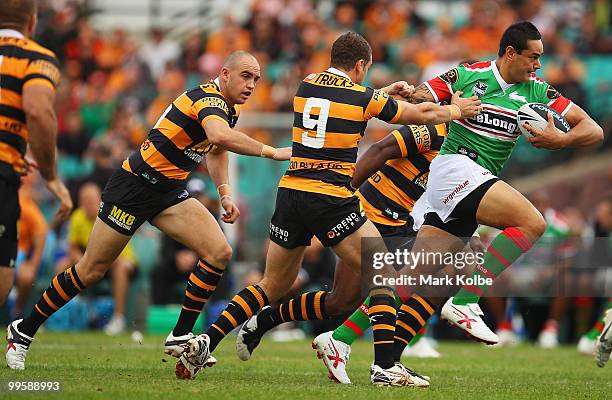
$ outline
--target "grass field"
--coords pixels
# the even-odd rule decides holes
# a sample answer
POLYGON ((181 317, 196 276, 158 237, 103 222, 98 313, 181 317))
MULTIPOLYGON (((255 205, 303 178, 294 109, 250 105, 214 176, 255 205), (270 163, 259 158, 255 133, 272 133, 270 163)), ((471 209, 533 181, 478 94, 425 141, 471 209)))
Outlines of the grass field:
MULTIPOLYGON (((363 341, 354 344, 348 371, 355 384, 346 386, 335 384, 328 380, 322 363, 316 358, 307 341, 284 344, 264 342, 250 362, 241 362, 234 353, 234 337, 230 337, 214 352, 220 362, 214 368, 205 370, 193 381, 178 381, 174 376, 174 359, 163 354, 161 349, 162 337, 146 337, 141 344, 132 342, 128 335, 110 338, 98 333, 59 334, 46 332, 38 335, 27 359, 27 371, 14 371, 0 367, 0 380, 61 380, 64 388, 60 394, 18 394, 12 398, 135 399, 171 398, 176 399, 327 399, 347 398, 355 400, 364 398, 395 399, 612 399, 612 365, 604 369, 597 368, 591 358, 579 356, 573 346, 549 351, 525 345, 512 349, 491 349, 472 342, 442 343, 440 349, 444 355, 440 360, 407 359, 405 364, 420 372, 431 376, 432 384, 429 389, 401 388, 375 388, 369 382, 369 365, 371 361, 371 344, 363 341)), ((0 398, 7 398, 5 391, 0 398)))

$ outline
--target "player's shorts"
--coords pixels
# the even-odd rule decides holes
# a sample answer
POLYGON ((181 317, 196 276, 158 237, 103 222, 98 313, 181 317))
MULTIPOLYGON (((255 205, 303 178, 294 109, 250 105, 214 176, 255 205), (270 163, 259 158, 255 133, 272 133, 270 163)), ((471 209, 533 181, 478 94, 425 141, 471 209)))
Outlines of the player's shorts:
POLYGON ((98 216, 101 220, 121 234, 131 236, 146 221, 150 221, 162 211, 189 198, 189 194, 185 188, 185 184, 166 191, 155 188, 143 179, 120 168, 110 178, 103 192, 98 216))
POLYGON ((416 203, 411 214, 414 221, 414 229, 418 230, 424 224, 435 226, 458 237, 466 238, 471 236, 477 227, 476 214, 480 202, 490 187, 499 179, 488 170, 463 155, 454 154, 452 155, 439 155, 432 162, 426 191, 416 203))
POLYGON ((14 268, 18 249, 18 223, 20 216, 19 195, 18 197, 19 184, 6 180, 0 177, 0 203, 3 207, 0 207, 0 266, 14 268))
POLYGON ((401 250, 405 249, 410 250, 412 247, 416 238, 416 231, 412 229, 413 223, 411 218, 406 224, 398 226, 385 225, 374 222, 373 223, 381 235, 389 252, 394 252, 397 250, 401 250))
POLYGON ((341 198, 322 194, 301 191, 285 188, 278 188, 275 211, 270 222, 270 240, 285 248, 291 249, 301 246, 308 246, 313 236, 317 237, 325 247, 333 246, 339 243, 345 238, 359 229, 367 220, 365 213, 361 210, 358 197, 341 198))

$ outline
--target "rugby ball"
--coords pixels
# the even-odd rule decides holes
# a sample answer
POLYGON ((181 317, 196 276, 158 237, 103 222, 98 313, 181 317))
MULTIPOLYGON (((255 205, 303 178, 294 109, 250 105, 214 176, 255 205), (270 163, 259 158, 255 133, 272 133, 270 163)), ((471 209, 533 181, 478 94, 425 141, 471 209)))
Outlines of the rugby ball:
POLYGON ((548 113, 552 114, 555 126, 557 128, 564 133, 567 133, 571 128, 567 120, 556 111, 547 105, 540 103, 528 103, 521 106, 518 111, 517 118, 518 127, 523 135, 527 138, 534 137, 528 130, 523 127, 524 122, 525 123, 537 129, 543 130, 548 125, 548 113))

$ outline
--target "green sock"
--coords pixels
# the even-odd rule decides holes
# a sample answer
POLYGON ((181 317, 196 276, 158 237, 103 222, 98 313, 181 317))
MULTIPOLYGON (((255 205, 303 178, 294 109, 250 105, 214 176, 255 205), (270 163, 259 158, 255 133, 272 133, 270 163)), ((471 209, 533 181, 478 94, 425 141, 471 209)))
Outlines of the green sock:
MULTIPOLYGON (((477 265, 470 278, 476 283, 485 281, 488 278, 494 279, 501 274, 504 270, 524 253, 529 250, 532 244, 524 234, 516 228, 512 227, 504 230, 493 240, 484 255, 484 260, 482 265, 477 265)), ((461 305, 465 305, 469 303, 477 303, 489 285, 485 283, 476 285, 465 285, 458 291, 453 300, 453 304, 461 305)))
MULTIPOLYGON (((332 338, 340 341, 346 344, 351 345, 357 338, 362 336, 367 329, 371 327, 368 315, 368 308, 370 305, 370 297, 367 297, 362 305, 341 325, 333 331, 332 338)), ((396 304, 396 308, 401 305, 401 300, 397 295, 395 298, 396 304)))

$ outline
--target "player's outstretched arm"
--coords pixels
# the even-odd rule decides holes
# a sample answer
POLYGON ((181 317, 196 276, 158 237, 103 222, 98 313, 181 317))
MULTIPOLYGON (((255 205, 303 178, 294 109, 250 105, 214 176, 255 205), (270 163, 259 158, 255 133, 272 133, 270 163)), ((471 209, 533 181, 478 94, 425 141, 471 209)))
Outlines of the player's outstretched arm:
POLYGON ((476 95, 468 98, 460 98, 462 92, 458 91, 452 95, 451 105, 441 106, 431 102, 426 102, 418 104, 413 104, 406 102, 399 102, 403 108, 400 117, 396 122, 403 124, 416 124, 421 125, 442 123, 457 119, 471 118, 479 114, 481 110, 481 102, 476 95))
POLYGON ((62 181, 57 177, 55 165, 56 152, 57 120, 53 106, 55 97, 55 91, 45 85, 27 85, 23 90, 22 101, 30 138, 29 145, 41 175, 45 179, 47 187, 60 201, 60 206, 55 217, 62 221, 68 217, 73 206, 69 193, 62 181))
POLYGON ((381 168, 387 160, 394 159, 402 157, 402 151, 393 133, 389 134, 379 141, 375 143, 368 149, 364 155, 360 157, 356 165, 356 169, 353 178, 352 183, 353 187, 357 188, 369 177, 381 168))
POLYGON ((603 130, 582 108, 573 103, 570 109, 564 116, 572 128, 568 133, 564 133, 555 127, 552 115, 548 114, 548 124, 544 130, 540 130, 527 125, 526 128, 535 136, 527 140, 535 147, 555 150, 570 147, 578 147, 591 145, 602 141, 604 137, 603 130))
POLYGON ((407 101, 411 103, 416 104, 426 102, 437 102, 430 90, 425 83, 421 83, 421 84, 417 86, 411 94, 407 97, 407 101))
POLYGON ((234 223, 240 215, 239 210, 233 201, 231 187, 229 184, 228 165, 228 156, 227 151, 220 148, 217 148, 206 155, 206 162, 210 176, 217 189, 219 195, 220 203, 224 210, 222 217, 222 220, 227 223, 234 223))
POLYGON ((237 130, 230 128, 229 125, 220 119, 212 118, 204 123, 204 128, 206 132, 208 140, 213 144, 238 154, 253 156, 259 156, 281 161, 289 160, 291 156, 291 148, 287 147, 277 149, 262 143, 237 130))

